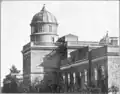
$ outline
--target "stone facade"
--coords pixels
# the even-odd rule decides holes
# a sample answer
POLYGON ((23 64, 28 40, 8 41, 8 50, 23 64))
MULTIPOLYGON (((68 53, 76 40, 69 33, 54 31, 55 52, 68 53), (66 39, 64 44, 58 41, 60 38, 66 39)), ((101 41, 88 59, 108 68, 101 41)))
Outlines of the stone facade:
POLYGON ((71 34, 66 35, 58 39, 57 30, 58 24, 56 18, 49 12, 43 6, 43 9, 38 13, 34 15, 31 24, 30 23, 31 29, 30 42, 24 46, 22 51, 23 57, 23 79, 24 83, 26 86, 34 84, 38 84, 41 80, 44 80, 46 86, 49 82, 49 84, 54 84, 59 83, 59 79, 60 75, 63 76, 63 78, 65 85, 64 87, 65 91, 74 90, 74 85, 83 89, 85 88, 85 85, 90 84, 90 81, 96 87, 101 87, 101 83, 99 78, 104 74, 105 78, 106 78, 104 83, 106 88, 111 87, 112 83, 118 85, 119 79, 119 63, 120 59, 118 53, 119 52, 118 43, 117 37, 109 37, 108 34, 99 41, 101 42, 89 41, 80 41, 78 40, 78 36, 71 34), (61 53, 57 52, 59 47, 62 43, 66 43, 67 51, 67 55, 66 59, 62 60, 61 59, 61 53), (88 47, 89 48, 85 51, 88 53, 81 52, 80 54, 76 53, 78 55, 71 57, 71 53, 74 52, 79 49, 86 48, 84 47, 88 47), (69 87, 68 85, 70 85, 70 81, 73 81, 72 86, 73 84, 73 87, 69 87), (89 52, 91 52, 91 58, 89 58, 89 52), (72 60, 77 57, 78 59, 74 61, 72 61, 72 60), (115 75, 115 71, 118 76, 113 76, 111 75, 115 75), (114 66, 111 65, 116 65, 114 69, 114 66), (111 82, 111 79, 115 79, 113 80, 111 82), (60 74, 59 76, 58 74, 59 72, 60 74), (76 79, 76 78, 76 77, 80 79, 76 79), (81 56, 80 58, 78 57, 81 56), (110 69, 112 68, 113 70, 110 69))
POLYGON ((45 73, 45 68, 39 65, 43 62, 44 57, 51 52, 51 51, 57 47, 55 44, 55 40, 56 41, 58 37, 57 32, 57 26, 58 26, 56 18, 49 12, 45 9, 45 6, 43 6, 42 10, 33 16, 33 18, 30 25, 31 27, 31 29, 30 42, 24 46, 22 51, 23 57, 23 80, 25 85, 27 86, 32 85, 37 83, 34 82, 39 82, 44 79, 45 73))
MULTIPOLYGON (((113 47, 105 46, 103 47, 102 47, 94 49, 91 50, 91 54, 92 58, 91 57, 91 61, 90 63, 89 58, 83 59, 78 60, 74 62, 68 61, 68 63, 67 64, 66 60, 62 61, 61 72, 64 77, 65 75, 64 79, 66 79, 65 81, 67 81, 67 82, 65 82, 66 84, 66 88, 68 88, 64 90, 68 90, 69 89, 68 86, 70 84, 68 84, 68 79, 69 79, 67 75, 70 74, 73 76, 73 73, 76 73, 77 76, 74 79, 76 79, 76 84, 78 84, 78 88, 84 89, 85 88, 85 84, 91 85, 90 84, 90 80, 91 78, 91 83, 94 84, 95 87, 103 89, 101 88, 104 87, 100 84, 103 82, 101 82, 104 77, 105 88, 109 88, 113 85, 118 86, 119 88, 119 83, 120 83, 119 79, 120 69, 119 71, 120 67, 119 66, 120 56, 118 56, 118 53, 119 47, 117 47, 113 50, 113 47), (87 72, 87 80, 85 78, 85 69, 87 72), (81 79, 81 82, 78 83, 77 78, 81 79), (99 75, 104 75, 103 78, 99 75), (91 68, 91 72, 90 74, 90 70, 91 68), (102 72, 99 71, 102 70, 102 72), (110 50, 111 48, 112 50, 110 50), (112 55, 111 53, 112 51, 112 55), (91 66, 90 64, 91 62, 91 66), (87 81, 87 83, 85 82, 87 81)), ((71 79, 72 82, 74 80, 72 79, 71 79)), ((83 54, 78 54, 81 55, 83 54)))

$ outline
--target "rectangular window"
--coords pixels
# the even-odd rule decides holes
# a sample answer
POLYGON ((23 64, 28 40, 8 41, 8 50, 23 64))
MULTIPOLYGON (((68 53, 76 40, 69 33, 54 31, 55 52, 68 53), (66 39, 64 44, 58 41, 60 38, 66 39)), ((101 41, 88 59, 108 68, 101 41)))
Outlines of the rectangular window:
POLYGON ((98 76, 97 71, 97 70, 98 69, 94 68, 95 80, 97 80, 97 74, 98 76))
POLYGON ((74 81, 74 85, 76 82, 76 75, 74 71, 73 75, 74 81))
POLYGON ((52 37, 52 41, 54 44, 54 37, 52 37))
POLYGON ((85 83, 87 83, 87 70, 84 70, 85 76, 85 83))
POLYGON ((39 28, 39 32, 43 32, 42 29, 42 25, 40 25, 39 28))
POLYGON ((63 81, 65 84, 65 75, 63 73, 62 78, 63 76, 63 81))
POLYGON ((70 74, 68 72, 68 84, 70 84, 70 74))
POLYGON ((53 26, 49 25, 49 32, 52 32, 52 27, 53 26))

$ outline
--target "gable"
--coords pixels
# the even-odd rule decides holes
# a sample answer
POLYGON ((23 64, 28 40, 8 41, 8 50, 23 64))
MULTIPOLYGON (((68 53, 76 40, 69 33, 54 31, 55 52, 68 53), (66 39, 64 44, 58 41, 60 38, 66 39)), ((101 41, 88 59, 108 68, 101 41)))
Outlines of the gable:
POLYGON ((72 34, 69 34, 64 36, 65 37, 65 41, 78 41, 78 36, 72 34))

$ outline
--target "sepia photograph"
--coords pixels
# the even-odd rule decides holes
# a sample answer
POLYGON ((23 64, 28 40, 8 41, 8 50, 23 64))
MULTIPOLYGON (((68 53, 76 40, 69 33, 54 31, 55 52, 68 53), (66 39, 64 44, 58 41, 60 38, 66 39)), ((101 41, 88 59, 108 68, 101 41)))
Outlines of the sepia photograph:
POLYGON ((111 1, 105 0, 99 1, 95 0, 91 1, 86 0, 80 1, 16 1, 2 1, 1 4, 1 76, 0 80, 1 82, 1 92, 4 93, 68 93, 91 94, 120 94, 120 43, 119 10, 119 0, 111 1))

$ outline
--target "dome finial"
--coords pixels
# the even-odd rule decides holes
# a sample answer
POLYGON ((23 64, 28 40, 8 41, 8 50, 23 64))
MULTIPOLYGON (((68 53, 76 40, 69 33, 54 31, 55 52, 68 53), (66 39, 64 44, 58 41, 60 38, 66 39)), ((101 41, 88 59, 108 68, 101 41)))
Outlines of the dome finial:
POLYGON ((45 10, 45 4, 43 4, 42 12, 43 11, 45 10))

